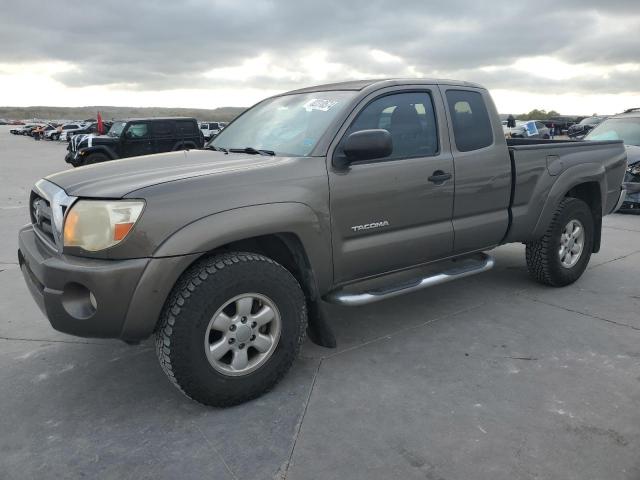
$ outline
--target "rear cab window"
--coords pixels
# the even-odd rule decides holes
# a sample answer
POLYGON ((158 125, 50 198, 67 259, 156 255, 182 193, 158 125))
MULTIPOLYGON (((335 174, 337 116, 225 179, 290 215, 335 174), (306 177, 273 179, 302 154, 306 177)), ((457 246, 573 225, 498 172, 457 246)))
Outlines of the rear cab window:
POLYGON ((477 92, 465 90, 446 90, 446 97, 447 104, 452 123, 455 142, 457 150, 461 152, 466 152, 476 150, 490 146, 493 142, 493 134, 491 121, 483 98, 481 94, 477 92))

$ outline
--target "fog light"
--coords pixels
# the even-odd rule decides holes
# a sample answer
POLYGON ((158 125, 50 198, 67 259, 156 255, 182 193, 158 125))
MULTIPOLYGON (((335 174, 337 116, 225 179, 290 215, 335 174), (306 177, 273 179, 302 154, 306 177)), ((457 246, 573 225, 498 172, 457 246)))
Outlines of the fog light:
POLYGON ((78 320, 84 320, 90 318, 96 311, 97 307, 97 303, 93 294, 86 286, 74 282, 65 285, 62 296, 62 305, 68 314, 78 320))

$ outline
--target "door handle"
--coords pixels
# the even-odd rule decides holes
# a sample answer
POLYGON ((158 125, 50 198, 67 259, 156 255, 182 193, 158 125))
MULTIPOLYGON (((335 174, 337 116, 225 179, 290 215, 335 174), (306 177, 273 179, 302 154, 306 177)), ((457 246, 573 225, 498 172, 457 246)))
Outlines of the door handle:
POLYGON ((451 179, 452 175, 441 170, 435 170, 432 175, 428 177, 429 181, 435 184, 441 184, 447 180, 451 179))

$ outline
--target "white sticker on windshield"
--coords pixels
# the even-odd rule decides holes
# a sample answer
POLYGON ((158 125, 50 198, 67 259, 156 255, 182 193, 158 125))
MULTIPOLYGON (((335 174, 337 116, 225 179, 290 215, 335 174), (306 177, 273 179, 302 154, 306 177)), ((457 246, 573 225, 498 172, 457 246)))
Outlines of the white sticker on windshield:
POLYGON ((335 100, 315 99, 311 99, 303 106, 307 111, 318 110, 326 112, 333 107, 339 102, 335 100))

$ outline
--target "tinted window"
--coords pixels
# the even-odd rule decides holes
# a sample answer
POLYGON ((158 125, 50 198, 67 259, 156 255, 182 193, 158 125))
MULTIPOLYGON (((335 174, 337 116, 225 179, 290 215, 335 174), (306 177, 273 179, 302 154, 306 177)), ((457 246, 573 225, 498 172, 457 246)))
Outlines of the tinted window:
POLYGON ((148 132, 148 127, 146 123, 132 123, 128 128, 126 134, 127 138, 142 138, 147 136, 148 132))
POLYGON ((179 120, 175 122, 176 126, 176 131, 178 135, 192 135, 197 133, 197 126, 194 121, 183 120, 179 120))
POLYGON ((446 95, 449 110, 452 120, 455 142, 458 150, 462 152, 475 150, 489 146, 493 143, 492 127, 487 109, 481 94, 476 92, 459 90, 447 90, 446 95))
POLYGON ((167 136, 172 134, 172 122, 164 121, 158 121, 152 123, 152 131, 155 136, 167 136))
POLYGON ((435 115, 430 95, 425 92, 413 92, 388 95, 374 100, 363 109, 350 127, 345 136, 353 132, 368 129, 385 129, 391 134, 393 145, 393 153, 387 159, 435 155, 438 150, 438 141, 435 115))
POLYGON ((626 118, 618 118, 605 120, 593 129, 585 138, 585 140, 623 140, 625 144, 640 146, 640 118, 628 117, 626 118))

